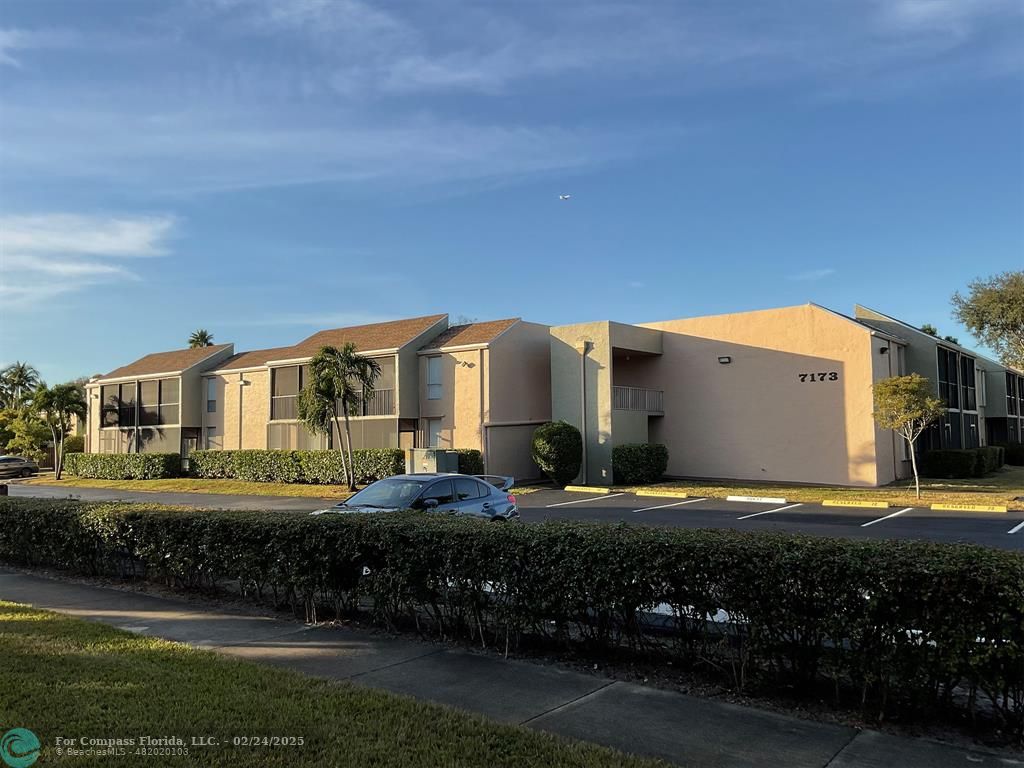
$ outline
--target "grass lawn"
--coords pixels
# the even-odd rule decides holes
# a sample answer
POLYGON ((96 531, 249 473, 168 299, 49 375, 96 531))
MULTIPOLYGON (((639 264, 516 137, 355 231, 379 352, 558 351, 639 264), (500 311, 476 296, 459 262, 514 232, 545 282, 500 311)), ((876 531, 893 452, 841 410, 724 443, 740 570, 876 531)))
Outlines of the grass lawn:
POLYGON ((160 492, 182 492, 241 495, 262 495, 344 499, 351 495, 344 485, 315 485, 244 481, 238 480, 213 480, 190 478, 176 478, 149 480, 107 480, 72 477, 66 475, 59 481, 55 480, 51 472, 21 481, 25 484, 74 487, 108 488, 122 490, 160 492))
POLYGON ((855 488, 773 484, 753 484, 749 482, 720 480, 712 481, 670 481, 653 487, 682 492, 692 496, 724 497, 728 495, 766 496, 785 497, 787 501, 818 502, 825 499, 852 500, 885 500, 899 506, 916 506, 947 502, 970 504, 1005 505, 1010 509, 1024 510, 1024 501, 1016 501, 1015 496, 1024 496, 1024 467, 1008 467, 983 478, 957 479, 951 480, 921 479, 922 499, 915 498, 913 480, 899 482, 880 488, 855 488))
POLYGON ((0 679, 4 684, 0 703, 0 730, 21 726, 34 732, 43 746, 38 765, 64 763, 77 766, 136 765, 271 766, 515 766, 578 766, 582 768, 661 765, 591 745, 571 742, 523 728, 504 725, 442 707, 378 691, 303 676, 292 672, 232 659, 174 643, 135 635, 103 625, 0 601, 0 679), (143 736, 180 736, 187 744, 189 756, 136 756, 130 746, 125 757, 56 755, 55 738, 136 738, 143 736), (304 746, 231 746, 232 736, 303 736, 304 746), (188 744, 194 735, 218 738, 222 746, 196 747, 188 744))

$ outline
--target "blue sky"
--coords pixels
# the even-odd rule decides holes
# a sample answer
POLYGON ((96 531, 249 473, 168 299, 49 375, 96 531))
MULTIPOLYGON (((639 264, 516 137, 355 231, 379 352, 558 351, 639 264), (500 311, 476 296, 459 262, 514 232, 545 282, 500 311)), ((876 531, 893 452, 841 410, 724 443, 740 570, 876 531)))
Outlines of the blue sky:
POLYGON ((856 301, 971 341, 950 319, 949 295, 973 278, 1024 265, 1024 6, 1019 0, 813 0, 790 2, 362 2, 355 0, 182 0, 178 2, 6 0, 0 8, 0 363, 27 358, 51 381, 106 371, 148 352, 181 347, 191 330, 203 326, 240 349, 287 345, 321 328, 437 312, 480 319, 516 316, 552 324, 604 318, 638 322, 815 301, 848 313, 856 301))

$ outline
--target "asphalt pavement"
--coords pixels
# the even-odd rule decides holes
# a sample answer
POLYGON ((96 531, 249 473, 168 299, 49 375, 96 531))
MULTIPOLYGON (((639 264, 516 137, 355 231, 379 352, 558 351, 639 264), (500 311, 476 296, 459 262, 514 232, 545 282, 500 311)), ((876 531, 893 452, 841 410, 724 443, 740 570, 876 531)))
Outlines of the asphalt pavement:
MULTIPOLYGON (((641 496, 630 493, 594 494, 545 489, 518 495, 521 518, 526 523, 555 519, 618 522, 685 528, 731 528, 741 530, 782 531, 814 535, 872 539, 915 539, 945 542, 964 542, 1024 551, 1024 512, 992 513, 935 511, 917 507, 869 508, 825 507, 819 504, 791 502, 776 504, 729 501, 720 499, 641 496)), ((135 491, 12 483, 8 493, 15 497, 72 498, 100 501, 116 500, 240 510, 259 509, 293 512, 306 512, 334 505, 337 500, 295 497, 135 491)))

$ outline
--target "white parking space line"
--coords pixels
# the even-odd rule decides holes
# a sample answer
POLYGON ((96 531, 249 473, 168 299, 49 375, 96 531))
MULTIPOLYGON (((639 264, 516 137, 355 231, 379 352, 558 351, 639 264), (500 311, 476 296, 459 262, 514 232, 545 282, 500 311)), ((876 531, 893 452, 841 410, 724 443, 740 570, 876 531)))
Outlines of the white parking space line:
POLYGON ((558 507, 568 505, 609 499, 624 495, 626 494, 624 493, 617 493, 598 496, 546 505, 546 508, 558 507))
POLYGON ((695 498, 688 500, 665 504, 647 507, 639 509, 633 510, 636 513, 651 510, 673 507, 707 500, 704 498, 695 498))
POLYGON ((1024 520, 1010 530, 1009 529, 1008 534, 1014 534, 1024 529, 1024 520))
POLYGON ((908 507, 880 518, 875 519, 861 525, 861 527, 866 527, 903 514, 914 509, 913 507, 908 507))
POLYGON ((785 506, 755 513, 737 518, 739 520, 743 520, 762 515, 768 514, 798 507, 804 505, 801 503, 796 503, 785 506))

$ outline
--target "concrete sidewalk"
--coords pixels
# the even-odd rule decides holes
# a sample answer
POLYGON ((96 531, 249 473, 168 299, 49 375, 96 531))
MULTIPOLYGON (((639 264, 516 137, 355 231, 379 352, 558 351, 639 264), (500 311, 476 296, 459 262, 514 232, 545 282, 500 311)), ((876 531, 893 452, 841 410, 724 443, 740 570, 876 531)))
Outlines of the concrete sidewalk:
POLYGON ((0 599, 27 604, 109 624, 140 634, 155 636, 305 673, 393 691, 479 713, 491 718, 614 747, 629 753, 658 757, 680 765, 731 768, 751 766, 785 766, 789 768, 871 768, 898 765, 902 768, 1002 767, 1024 766, 1024 760, 836 725, 813 722, 746 707, 601 678, 560 669, 357 630, 308 626, 293 621, 234 613, 174 599, 59 581, 0 568, 0 599))

